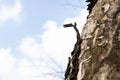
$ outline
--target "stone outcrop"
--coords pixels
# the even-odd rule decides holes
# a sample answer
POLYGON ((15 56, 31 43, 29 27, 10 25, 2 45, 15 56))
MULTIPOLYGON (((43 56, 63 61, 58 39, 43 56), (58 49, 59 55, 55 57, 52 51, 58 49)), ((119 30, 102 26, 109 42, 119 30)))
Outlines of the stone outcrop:
POLYGON ((65 80, 120 80, 120 0, 88 0, 91 1, 97 1, 95 2, 90 4, 88 9, 90 10, 90 13, 87 18, 88 18, 85 25, 84 26, 81 37, 82 41, 82 43, 78 43, 76 42, 74 50, 73 50, 75 55, 70 57, 68 67, 66 68, 70 68, 70 71, 65 70, 67 74, 65 74, 65 80))

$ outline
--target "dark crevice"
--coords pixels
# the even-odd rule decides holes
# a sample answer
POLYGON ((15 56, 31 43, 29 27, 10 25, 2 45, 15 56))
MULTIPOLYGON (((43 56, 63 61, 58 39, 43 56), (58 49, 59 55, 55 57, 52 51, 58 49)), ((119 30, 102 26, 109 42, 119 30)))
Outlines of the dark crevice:
POLYGON ((93 8, 97 2, 99 0, 86 0, 86 2, 89 2, 87 10, 89 10, 89 12, 90 14, 93 8))

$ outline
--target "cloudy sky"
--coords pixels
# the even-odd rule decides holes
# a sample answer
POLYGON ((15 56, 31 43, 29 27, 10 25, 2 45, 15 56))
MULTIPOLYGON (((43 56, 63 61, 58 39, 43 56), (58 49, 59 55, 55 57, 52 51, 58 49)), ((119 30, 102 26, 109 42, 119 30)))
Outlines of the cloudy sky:
POLYGON ((74 49, 73 48, 76 41, 76 36, 75 32, 73 28, 66 28, 64 29, 62 25, 65 23, 76 22, 77 22, 79 30, 81 31, 85 22, 87 14, 89 13, 86 11, 86 5, 85 0, 0 0, 0 80, 56 80, 56 79, 60 80, 63 78, 63 74, 65 70, 68 59, 68 56, 70 56, 70 52, 74 49))

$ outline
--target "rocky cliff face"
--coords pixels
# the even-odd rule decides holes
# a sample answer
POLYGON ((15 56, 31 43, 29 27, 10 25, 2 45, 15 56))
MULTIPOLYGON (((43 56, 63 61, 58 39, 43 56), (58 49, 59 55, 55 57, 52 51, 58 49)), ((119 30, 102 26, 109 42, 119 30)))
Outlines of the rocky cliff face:
POLYGON ((79 47, 76 48, 75 47, 73 51, 76 51, 74 56, 71 56, 70 60, 69 58, 69 63, 67 69, 69 68, 69 70, 66 70, 65 79, 66 80, 120 80, 120 0, 94 0, 96 4, 93 4, 93 7, 89 8, 89 10, 91 10, 86 23, 82 32, 81 39, 82 39, 82 43, 78 43, 75 45, 79 47))

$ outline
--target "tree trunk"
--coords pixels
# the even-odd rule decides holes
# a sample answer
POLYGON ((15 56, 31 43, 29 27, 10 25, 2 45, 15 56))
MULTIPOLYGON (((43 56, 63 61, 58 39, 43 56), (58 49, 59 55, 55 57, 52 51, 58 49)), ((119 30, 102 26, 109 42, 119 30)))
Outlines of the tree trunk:
POLYGON ((86 23, 83 29, 81 37, 82 41, 82 43, 80 43, 76 42, 74 50, 74 55, 71 56, 71 58, 69 58, 69 63, 66 70, 65 76, 65 80, 120 80, 120 0, 97 0, 95 4, 90 9, 90 6, 89 5, 89 10, 91 10, 89 15, 86 23))

